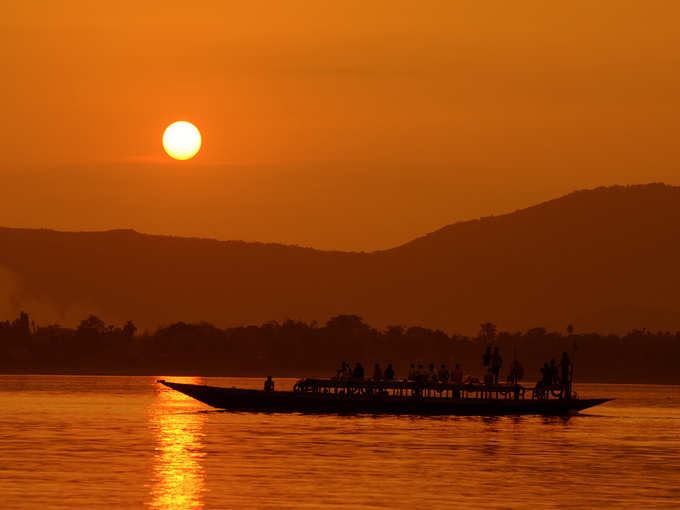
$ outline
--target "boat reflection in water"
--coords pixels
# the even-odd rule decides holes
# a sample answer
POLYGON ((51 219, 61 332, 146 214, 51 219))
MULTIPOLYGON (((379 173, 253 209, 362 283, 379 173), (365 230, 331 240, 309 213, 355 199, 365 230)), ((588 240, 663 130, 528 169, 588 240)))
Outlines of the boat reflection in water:
MULTIPOLYGON (((156 443, 154 459, 150 506, 156 508, 203 508, 202 496, 205 491, 205 473, 201 461, 204 456, 203 429, 205 414, 197 411, 193 400, 182 394, 164 387, 157 395, 157 399, 151 407, 149 420, 156 443)), ((196 384, 201 382, 200 378, 192 377, 184 377, 181 382, 196 384)))

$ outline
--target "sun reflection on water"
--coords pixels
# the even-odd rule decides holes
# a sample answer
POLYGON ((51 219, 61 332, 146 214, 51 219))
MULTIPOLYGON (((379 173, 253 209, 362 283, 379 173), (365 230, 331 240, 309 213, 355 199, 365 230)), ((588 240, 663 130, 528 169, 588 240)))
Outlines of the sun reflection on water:
MULTIPOLYGON (((156 442, 154 461, 154 476, 149 506, 156 508, 200 508, 204 506, 202 497, 205 490, 205 476, 202 459, 205 455, 203 441, 203 424, 205 420, 205 414, 197 411, 191 398, 163 386, 157 395, 157 400, 151 408, 149 420, 156 442)), ((178 382, 199 383, 200 378, 172 378, 178 382)))

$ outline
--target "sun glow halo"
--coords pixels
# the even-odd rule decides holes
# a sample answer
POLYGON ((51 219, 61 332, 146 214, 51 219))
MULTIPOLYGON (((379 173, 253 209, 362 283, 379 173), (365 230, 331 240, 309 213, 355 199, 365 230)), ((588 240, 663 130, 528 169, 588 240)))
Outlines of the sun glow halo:
POLYGON ((197 128, 189 122, 183 121, 179 121, 173 123, 167 127, 162 136, 162 142, 164 149, 168 155, 175 159, 182 160, 186 160, 191 158, 196 155, 200 148, 202 140, 201 135, 197 128))

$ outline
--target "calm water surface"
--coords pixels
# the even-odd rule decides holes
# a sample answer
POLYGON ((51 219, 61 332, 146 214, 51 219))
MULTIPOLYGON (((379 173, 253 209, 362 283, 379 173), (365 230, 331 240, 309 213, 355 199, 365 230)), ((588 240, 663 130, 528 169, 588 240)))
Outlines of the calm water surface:
MULTIPOLYGON (((274 508, 426 508, 430 510, 458 508, 579 508, 595 506, 621 508, 680 508, 680 387, 637 385, 582 385, 576 389, 589 397, 613 397, 617 400, 567 419, 538 417, 354 417, 229 413, 216 411, 155 383, 156 377, 49 376, 0 376, 0 508, 274 508)), ((166 377, 177 381, 260 388, 261 379, 184 378, 166 377)), ((277 380, 279 389, 292 385, 293 380, 277 380)))

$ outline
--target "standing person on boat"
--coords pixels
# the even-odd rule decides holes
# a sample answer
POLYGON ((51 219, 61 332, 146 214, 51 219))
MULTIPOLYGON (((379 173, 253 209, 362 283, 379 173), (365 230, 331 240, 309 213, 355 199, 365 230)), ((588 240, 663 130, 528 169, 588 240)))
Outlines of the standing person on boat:
POLYGON ((394 379, 395 375, 395 372, 392 366, 392 363, 389 363, 384 373, 384 378, 386 381, 390 381, 394 379))
POLYGON ((523 366, 521 364, 516 358, 511 365, 510 376, 510 380, 512 384, 517 385, 522 378, 523 378, 524 372, 523 366))
POLYGON ((564 385, 569 384, 569 375, 570 371, 571 361, 567 353, 568 352, 563 352, 563 354, 559 364, 560 372, 561 376, 560 377, 560 382, 564 385))
POLYGON ((379 364, 377 362, 375 365, 373 376, 373 380, 375 381, 379 381, 383 379, 383 374, 379 364))
POLYGON ((427 380, 433 382, 437 382, 437 372, 436 372, 434 363, 429 363, 429 368, 427 374, 427 380))
POLYGON ((417 376, 417 371, 414 363, 411 363, 408 374, 408 380, 412 380, 410 381, 416 380, 417 376))
POLYGON ((352 377, 352 372, 349 363, 343 362, 343 366, 341 376, 342 379, 348 379, 352 377))
POLYGON ((543 387, 548 388, 551 386, 553 381, 552 376, 552 371, 547 362, 545 362, 543 368, 541 368, 542 379, 541 379, 540 383, 543 387))
POLYGON ((463 370, 461 368, 459 364, 456 364, 452 376, 452 381, 456 384, 461 384, 463 380, 464 376, 463 370))
POLYGON ((491 346, 487 346, 487 348, 484 354, 483 355, 483 366, 490 370, 491 366, 491 361, 492 357, 491 346))
POLYGON ((424 369, 422 364, 419 364, 417 369, 416 372, 416 380, 421 382, 425 380, 427 377, 427 375, 424 369))
POLYGON ((364 379, 364 369, 360 362, 357 362, 353 371, 352 376, 353 378, 358 379, 364 379))
POLYGON ((563 354, 559 364, 560 372, 560 382, 565 389, 566 390, 565 394, 570 395, 571 393, 570 369, 572 363, 566 351, 563 354))
POLYGON ((440 367, 437 375, 439 382, 444 383, 448 382, 450 375, 448 370, 445 364, 441 364, 441 367, 440 367))
POLYGON ((493 375, 493 380, 494 384, 498 384, 499 380, 499 376, 502 365, 502 358, 500 354, 500 350, 499 347, 495 347, 491 360, 491 372, 493 375))
POLYGON ((267 376, 267 377, 264 383, 264 390, 270 392, 276 391, 275 390, 275 384, 272 378, 272 376, 267 376))
POLYGON ((550 362, 551 377, 552 381, 553 384, 558 383, 559 383, 559 370, 557 365, 555 359, 552 359, 550 362))

